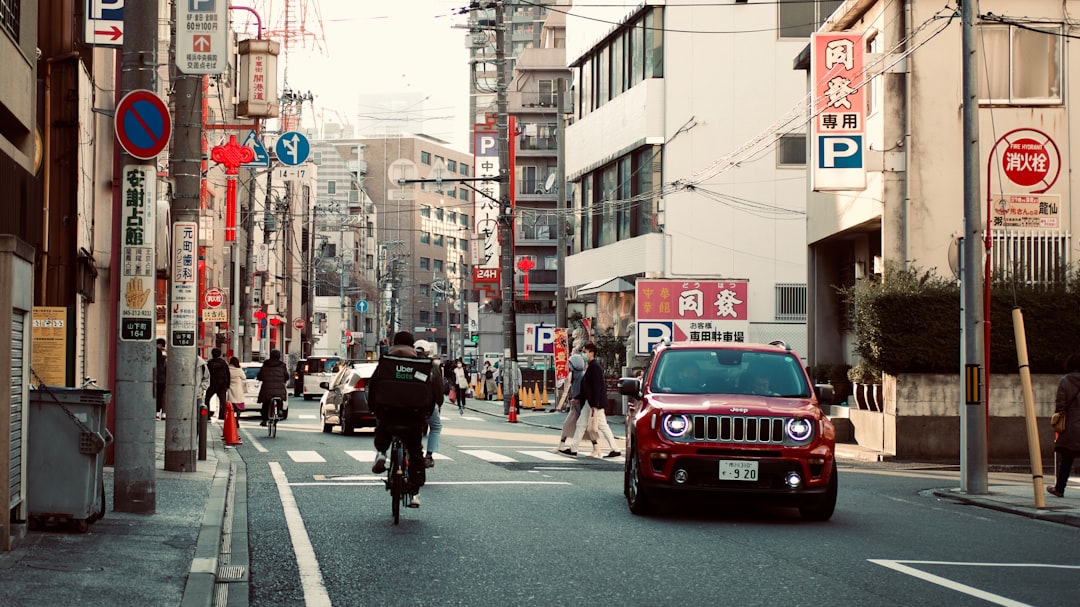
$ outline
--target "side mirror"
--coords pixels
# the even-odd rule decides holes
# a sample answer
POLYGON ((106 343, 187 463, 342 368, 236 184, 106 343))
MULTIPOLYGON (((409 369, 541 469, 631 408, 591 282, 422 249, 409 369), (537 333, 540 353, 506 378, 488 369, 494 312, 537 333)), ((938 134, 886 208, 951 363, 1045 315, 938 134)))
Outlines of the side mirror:
POLYGON ((637 378, 631 378, 625 377, 618 380, 618 390, 621 395, 636 397, 640 398, 641 386, 640 380, 637 378))
POLYGON ((319 383, 319 387, 325 390, 329 390, 329 382, 325 381, 319 383))
POLYGON ((815 384, 814 391, 818 401, 819 406, 824 407, 832 404, 834 397, 834 387, 830 384, 815 384))

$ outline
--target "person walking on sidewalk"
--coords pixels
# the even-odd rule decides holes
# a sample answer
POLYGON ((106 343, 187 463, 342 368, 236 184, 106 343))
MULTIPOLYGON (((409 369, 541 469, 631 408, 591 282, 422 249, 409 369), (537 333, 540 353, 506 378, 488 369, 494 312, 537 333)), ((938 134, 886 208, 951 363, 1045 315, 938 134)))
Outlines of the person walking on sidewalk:
POLYGON ((156 405, 156 419, 160 420, 162 415, 166 389, 167 369, 167 360, 165 351, 166 345, 166 341, 162 338, 157 338, 156 343, 155 395, 156 405))
POLYGON ((261 419, 260 426, 266 426, 269 415, 269 408, 272 399, 276 397, 286 401, 288 397, 287 384, 290 378, 290 373, 286 365, 282 360, 282 354, 280 350, 274 348, 270 353, 269 358, 262 366, 257 375, 257 379, 262 382, 259 392, 258 399, 261 405, 261 419))
POLYGON ((495 378, 495 371, 489 361, 485 361, 483 375, 484 389, 484 401, 495 399, 497 395, 497 388, 495 378))
POLYGON ((609 458, 618 457, 622 455, 615 447, 615 441, 614 436, 606 420, 605 408, 607 404, 607 393, 603 370, 596 358, 597 349, 595 344, 588 343, 583 347, 588 363, 582 381, 579 395, 583 405, 588 404, 590 408, 583 411, 578 420, 572 444, 567 455, 576 455, 581 440, 592 419, 594 419, 597 432, 607 440, 612 450, 604 457, 609 458))
POLYGON ((459 358, 455 363, 454 372, 455 397, 459 410, 459 414, 463 415, 466 403, 466 395, 468 394, 470 383, 470 378, 464 364, 463 360, 459 358))
MULTIPOLYGON (((570 404, 568 408, 568 412, 563 424, 559 444, 556 451, 571 455, 577 455, 574 451, 565 446, 566 441, 574 436, 575 430, 583 407, 580 397, 580 388, 587 364, 585 356, 579 352, 575 352, 568 358, 568 364, 571 380, 568 389, 570 404)), ((582 437, 589 440, 593 443, 593 454, 599 456, 599 450, 596 438, 596 433, 589 427, 582 437)), ((614 444, 610 448, 614 450, 614 444)))
MULTIPOLYGON (((234 424, 239 432, 239 413, 245 410, 245 403, 244 399, 246 375, 244 370, 242 369, 238 358, 234 356, 229 359, 229 376, 230 380, 229 387, 227 391, 227 400, 228 406, 232 407, 234 414, 234 424)), ((225 419, 224 412, 221 419, 225 419)))
POLYGON ((1063 413, 1066 418, 1066 426, 1064 431, 1058 435, 1054 447, 1057 457, 1056 484, 1052 487, 1047 487, 1047 492, 1057 497, 1062 498, 1077 455, 1080 451, 1080 353, 1075 353, 1066 358, 1066 374, 1059 382, 1054 411, 1063 413))
POLYGON ((442 427, 441 416, 441 407, 444 403, 445 396, 443 388, 444 378, 441 369, 441 360, 437 357, 431 356, 435 346, 425 340, 417 340, 414 345, 418 358, 432 357, 433 361, 431 376, 429 380, 435 388, 435 407, 428 419, 428 428, 427 449, 424 461, 426 468, 435 467, 433 455, 437 450, 442 427))
POLYGON ((217 396, 218 400, 218 409, 216 413, 219 417, 223 416, 224 407, 227 401, 227 394, 230 384, 230 374, 228 362, 222 356, 220 348, 213 348, 211 352, 212 357, 207 363, 210 375, 210 385, 205 394, 205 403, 207 407, 209 418, 213 418, 215 413, 210 407, 212 397, 217 396))

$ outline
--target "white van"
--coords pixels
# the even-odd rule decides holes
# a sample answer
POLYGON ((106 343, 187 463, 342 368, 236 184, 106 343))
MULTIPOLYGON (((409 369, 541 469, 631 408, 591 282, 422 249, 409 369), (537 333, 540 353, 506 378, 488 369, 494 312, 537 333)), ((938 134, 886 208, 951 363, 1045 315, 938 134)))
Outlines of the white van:
POLYGON ((303 369, 303 390, 302 395, 305 400, 320 398, 326 390, 320 387, 320 383, 329 382, 342 367, 343 361, 338 357, 310 357, 302 361, 303 369))

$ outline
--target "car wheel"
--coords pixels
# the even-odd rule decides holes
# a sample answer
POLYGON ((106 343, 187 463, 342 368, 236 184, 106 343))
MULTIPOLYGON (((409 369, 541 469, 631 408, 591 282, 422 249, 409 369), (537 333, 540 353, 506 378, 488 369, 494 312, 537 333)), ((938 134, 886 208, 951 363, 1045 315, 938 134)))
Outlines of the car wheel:
POLYGON ((626 476, 626 486, 625 490, 628 507, 633 514, 640 515, 647 515, 655 513, 656 505, 650 494, 644 487, 641 476, 640 456, 636 448, 632 448, 626 476))
POLYGON ((333 429, 333 424, 327 423, 326 424, 325 420, 322 426, 322 432, 325 433, 331 433, 333 429))
POLYGON ((818 496, 799 508, 802 518, 814 521, 825 521, 830 519, 834 512, 838 491, 838 480, 837 467, 834 461, 832 466, 828 488, 825 494, 818 496))

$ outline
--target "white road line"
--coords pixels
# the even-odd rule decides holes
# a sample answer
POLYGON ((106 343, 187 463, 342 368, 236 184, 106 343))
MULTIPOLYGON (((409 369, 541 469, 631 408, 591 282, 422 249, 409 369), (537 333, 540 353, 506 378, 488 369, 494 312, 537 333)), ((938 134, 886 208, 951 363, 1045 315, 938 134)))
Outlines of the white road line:
MULTIPOLYGON (((470 486, 493 485, 536 485, 569 486, 573 483, 560 481, 427 481, 424 486, 441 485, 459 485, 470 486)), ((381 481, 344 481, 337 479, 333 481, 299 482, 289 483, 290 486, 376 486, 385 488, 385 483, 381 481)))
POLYGON ((522 450, 517 452, 519 453, 545 461, 558 462, 566 462, 567 460, 566 456, 548 451, 538 450, 522 450))
POLYGON ((461 452, 478 458, 479 459, 490 462, 515 462, 516 460, 510 457, 488 450, 473 450, 461 450, 461 452))
POLYGON ((1004 597, 935 575, 908 566, 908 564, 923 565, 985 567, 1014 567, 1037 568, 1080 569, 1080 565, 1067 565, 1020 563, 986 563, 964 562, 927 561, 876 559, 867 559, 872 563, 966 594, 976 597, 995 604, 1010 607, 1032 607, 1028 604, 1004 597))
POLYGON ((314 550, 282 467, 278 462, 269 462, 270 469, 278 489, 298 568, 306 607, 331 607, 331 602, 322 577, 314 550))
MULTIPOLYGON (((253 435, 251 430, 242 427, 242 431, 245 435, 247 441, 255 448, 257 452, 263 453, 267 453, 268 449, 263 446, 253 435)), ((265 430, 263 434, 265 435, 265 430)))
MULTIPOLYGON (((354 459, 360 462, 369 463, 373 463, 377 452, 374 450, 346 450, 345 454, 354 459)), ((453 459, 441 453, 433 453, 433 459, 444 461, 453 461, 453 459)))
POLYGON ((327 461, 316 451, 286 451, 287 455, 295 462, 300 463, 322 463, 327 461))

